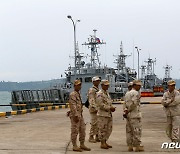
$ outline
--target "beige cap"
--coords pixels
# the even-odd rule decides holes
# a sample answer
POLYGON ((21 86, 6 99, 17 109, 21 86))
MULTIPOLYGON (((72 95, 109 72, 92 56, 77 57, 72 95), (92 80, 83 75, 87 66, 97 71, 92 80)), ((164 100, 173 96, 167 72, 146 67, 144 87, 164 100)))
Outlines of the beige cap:
POLYGON ((104 78, 101 82, 101 84, 106 85, 110 85, 109 81, 105 79, 104 78))
POLYGON ((97 76, 96 76, 92 78, 92 82, 96 81, 100 81, 101 79, 97 76))
POLYGON ((128 88, 130 86, 133 86, 133 82, 129 82, 128 84, 128 88))
POLYGON ((169 85, 175 85, 177 83, 173 80, 170 80, 166 83, 169 85))
POLYGON ((133 80, 133 85, 138 85, 142 86, 142 84, 141 80, 133 80))
POLYGON ((74 80, 74 84, 75 86, 81 84, 81 81, 77 79, 78 80, 74 80))

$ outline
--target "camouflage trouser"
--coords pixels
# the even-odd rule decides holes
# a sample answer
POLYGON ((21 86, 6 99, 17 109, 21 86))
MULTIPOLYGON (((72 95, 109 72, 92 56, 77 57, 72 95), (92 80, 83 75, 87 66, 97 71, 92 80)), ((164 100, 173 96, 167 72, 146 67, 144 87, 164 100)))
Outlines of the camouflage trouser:
POLYGON ((173 116, 168 116, 167 119, 167 125, 166 132, 167 136, 171 139, 171 141, 175 142, 179 142, 180 144, 180 116, 175 116, 171 117, 173 116))
POLYGON ((80 142, 84 142, 85 140, 85 135, 86 135, 85 133, 86 125, 85 125, 83 116, 79 118, 79 122, 78 123, 74 122, 73 117, 70 117, 71 121, 71 140, 73 145, 75 145, 77 140, 77 136, 79 133, 79 140, 80 142))
POLYGON ((113 122, 112 117, 106 117, 98 116, 98 122, 99 132, 98 136, 100 141, 106 140, 107 141, 108 140, 110 135, 111 135, 112 131, 112 120, 113 122))
POLYGON ((127 120, 126 127, 126 133, 127 145, 130 146, 137 146, 141 144, 141 138, 142 130, 141 119, 139 118, 132 119, 128 118, 127 120))
POLYGON ((98 120, 97 113, 90 113, 91 119, 91 123, 90 121, 91 126, 90 131, 90 136, 93 135, 91 136, 96 135, 98 134, 98 120))

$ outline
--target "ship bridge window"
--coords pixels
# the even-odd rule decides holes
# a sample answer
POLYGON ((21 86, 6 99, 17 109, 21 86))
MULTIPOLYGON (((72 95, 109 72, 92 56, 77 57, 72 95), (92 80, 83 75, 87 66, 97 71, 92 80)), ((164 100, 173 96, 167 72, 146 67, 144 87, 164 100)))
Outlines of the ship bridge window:
POLYGON ((100 73, 100 69, 98 69, 97 68, 96 73, 100 73))
POLYGON ((85 80, 85 82, 92 82, 92 77, 86 77, 85 80))

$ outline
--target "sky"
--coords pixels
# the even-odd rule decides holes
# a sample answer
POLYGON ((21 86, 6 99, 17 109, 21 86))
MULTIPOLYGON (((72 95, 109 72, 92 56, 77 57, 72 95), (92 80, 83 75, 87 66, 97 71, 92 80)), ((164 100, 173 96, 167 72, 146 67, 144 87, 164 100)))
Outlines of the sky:
MULTIPOLYGON (((61 74, 65 77, 64 71, 68 68, 69 64, 73 65, 73 61, 72 57, 74 53, 73 30, 73 26, 71 20, 66 17, 70 14, 74 20, 82 20, 76 24, 77 39, 79 46, 79 51, 84 53, 84 55, 90 54, 90 50, 81 44, 87 41, 88 37, 93 34, 93 29, 97 29, 97 36, 107 44, 100 46, 99 50, 101 63, 110 67, 116 67, 114 62, 115 58, 113 55, 117 55, 120 50, 120 43, 123 42, 124 54, 135 56, 129 56, 126 60, 128 66, 137 70, 137 51, 133 48, 136 46, 141 49, 140 54, 140 65, 145 64, 144 61, 149 58, 156 59, 155 74, 160 78, 164 78, 164 66, 168 65, 172 66, 171 77, 175 79, 180 78, 180 8, 180 0, 0 0, 0 81, 12 81, 16 82, 35 81, 47 80, 60 78, 61 74)), ((84 61, 88 61, 85 57, 84 61)))

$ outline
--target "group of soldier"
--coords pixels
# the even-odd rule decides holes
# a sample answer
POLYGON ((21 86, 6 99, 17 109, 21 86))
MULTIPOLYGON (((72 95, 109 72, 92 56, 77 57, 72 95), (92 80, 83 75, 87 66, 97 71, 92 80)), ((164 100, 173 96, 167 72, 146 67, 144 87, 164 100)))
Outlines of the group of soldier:
MULTIPOLYGON (((113 121, 112 114, 116 109, 112 104, 112 100, 108 92, 109 85, 110 85, 109 81, 104 79, 102 81, 98 76, 92 77, 93 86, 88 90, 87 97, 89 104, 89 111, 91 119, 91 126, 89 136, 89 142, 95 143, 100 141, 100 148, 106 149, 113 148, 107 142, 112 132, 113 121), (101 89, 99 89, 99 84, 101 84, 101 89)), ((142 118, 140 106, 141 106, 140 99, 140 91, 142 84, 140 80, 135 80, 128 84, 128 90, 124 97, 123 112, 123 116, 126 120, 126 135, 127 141, 128 151, 133 151, 137 152, 144 151, 144 147, 141 142, 142 126, 141 120, 142 118)), ((83 152, 83 150, 90 151, 91 149, 84 145, 85 139, 85 127, 86 127, 82 113, 83 111, 83 106, 80 94, 81 86, 81 80, 74 80, 74 91, 70 93, 69 100, 70 109, 69 116, 71 120, 71 139, 73 147, 73 151, 83 152), (79 133, 80 146, 77 145, 77 137, 79 133)), ((162 100, 162 105, 164 106, 167 116, 167 134, 170 139, 174 142, 180 142, 180 97, 179 93, 175 88, 175 81, 171 79, 168 83, 168 91, 164 93, 162 100)))

